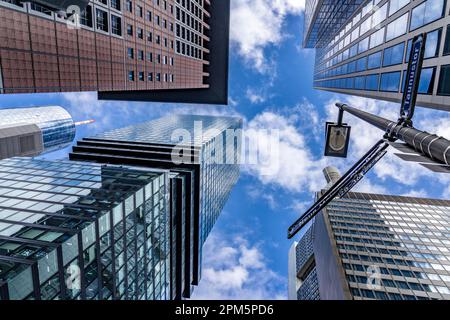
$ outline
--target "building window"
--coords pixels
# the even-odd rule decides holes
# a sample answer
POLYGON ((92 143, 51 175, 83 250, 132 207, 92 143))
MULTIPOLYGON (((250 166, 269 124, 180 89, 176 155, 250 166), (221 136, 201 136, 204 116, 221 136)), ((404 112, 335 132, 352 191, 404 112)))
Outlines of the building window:
POLYGON ((370 36, 370 49, 371 49, 382 44, 384 40, 384 38, 385 28, 383 28, 374 33, 370 36))
POLYGON ((142 6, 137 5, 137 14, 141 19, 143 16, 143 10, 142 6))
MULTIPOLYGON (((433 58, 438 56, 440 47, 440 42, 442 31, 442 29, 439 29, 428 33, 427 36, 425 52, 424 57, 425 59, 429 58, 433 58)), ((411 51, 412 39, 411 39, 407 41, 407 46, 405 60, 406 63, 409 62, 409 59, 411 51)))
POLYGON ((442 17, 444 12, 445 2, 444 0, 429 0, 419 5, 412 10, 412 14, 410 30, 414 30, 422 26, 432 22, 442 17))
POLYGON ((409 1, 411 0, 392 0, 390 1, 389 16, 391 16, 392 15, 411 2, 409 1))
POLYGON ((358 53, 358 44, 353 45, 350 49, 349 54, 349 56, 350 58, 356 56, 358 53))
POLYGON ((384 5, 376 11, 374 13, 372 17, 372 28, 374 28, 380 24, 386 19, 387 11, 387 3, 384 5))
POLYGON ((137 35, 139 39, 143 39, 143 29, 139 27, 137 29, 137 35))
POLYGON ((358 72, 365 71, 366 69, 367 57, 365 57, 358 59, 356 62, 356 71, 358 72))
POLYGON ((368 56, 368 69, 372 69, 379 68, 381 65, 382 52, 380 51, 379 51, 368 56))
POLYGON ((152 52, 148 52, 147 55, 147 59, 149 62, 153 62, 153 53, 152 52))
POLYGON ((104 11, 97 8, 96 11, 96 28, 99 30, 106 32, 108 32, 108 13, 104 11))
POLYGON ((127 26, 127 35, 129 36, 133 36, 133 26, 129 24, 127 26))
MULTIPOLYGON (((422 69, 421 75, 420 77, 418 93, 421 94, 425 94, 429 95, 433 94, 434 82, 435 81, 436 67, 432 67, 430 68, 426 68, 422 69)), ((405 79, 403 82, 402 91, 403 91, 405 79)), ((404 72, 404 76, 402 77, 406 78, 406 72, 404 72)))
POLYGON ((363 76, 359 76, 361 77, 356 77, 355 80, 354 84, 355 88, 355 89, 359 90, 363 90, 365 86, 365 77, 363 76))
POLYGON ((128 48, 127 50, 128 58, 133 59, 134 59, 134 49, 132 48, 128 48))
POLYGON ((440 95, 450 96, 450 65, 442 65, 441 68, 439 82, 438 90, 437 94, 440 95))
POLYGON ((447 28, 445 40, 443 52, 444 55, 449 55, 450 53, 450 25, 448 25, 447 28))
POLYGON ((378 90, 379 76, 378 74, 373 74, 375 75, 370 75, 366 76, 366 80, 365 87, 366 90, 376 91, 378 90))
POLYGON ((129 81, 134 81, 135 79, 134 71, 130 70, 128 75, 129 81))
POLYGON ((143 61, 144 59, 144 51, 142 50, 138 50, 138 59, 143 61))
POLYGON ((112 0, 110 1, 111 5, 112 8, 117 10, 120 11, 121 9, 120 0, 112 0))
POLYGON ((368 37, 363 40, 359 42, 358 47, 358 53, 362 53, 368 50, 369 44, 369 37, 368 37))
POLYGON ((383 67, 389 66, 402 63, 404 54, 404 48, 405 46, 403 42, 399 44, 388 48, 384 50, 383 63, 383 67))
POLYGON ((407 29, 408 22, 408 18, 409 14, 407 13, 388 24, 387 29, 386 37, 386 41, 389 41, 398 37, 406 33, 407 29))
POLYGON ((152 83, 153 79, 153 73, 151 72, 149 73, 148 74, 148 81, 151 81, 152 83))
POLYGON ((363 35, 371 29, 371 19, 370 17, 366 19, 360 26, 360 33, 361 37, 363 35))
POLYGON ((353 84, 354 86, 353 81, 355 79, 351 78, 347 78, 345 81, 345 87, 348 89, 353 89, 353 84))
POLYGON ((131 0, 126 0, 126 7, 128 12, 132 13, 133 11, 133 5, 131 0))
POLYGON ((381 76, 380 87, 380 91, 394 92, 398 92, 399 91, 400 77, 400 71, 396 72, 384 73, 381 76))
POLYGON ((117 16, 113 15, 111 15, 111 25, 112 33, 119 36, 122 36, 122 25, 121 18, 117 16))
POLYGON ((140 71, 139 74, 139 81, 145 81, 144 74, 144 72, 140 71))
POLYGON ((350 73, 354 73, 356 70, 356 61, 351 61, 353 62, 349 62, 348 65, 347 72, 350 73))
POLYGON ((161 75, 162 74, 158 73, 156 75, 156 81, 160 82, 161 80, 161 75))

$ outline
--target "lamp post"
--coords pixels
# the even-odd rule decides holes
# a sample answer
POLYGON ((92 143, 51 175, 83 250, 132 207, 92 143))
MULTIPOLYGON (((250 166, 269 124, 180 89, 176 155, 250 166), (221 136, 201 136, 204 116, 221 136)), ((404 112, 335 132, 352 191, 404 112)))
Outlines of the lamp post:
POLYGON ((320 198, 288 228, 288 239, 293 238, 299 231, 331 202, 337 197, 344 197, 373 167, 387 153, 387 149, 392 146, 404 153, 396 155, 404 160, 417 162, 433 171, 450 173, 450 140, 414 128, 412 120, 415 109, 415 104, 418 91, 426 40, 426 34, 420 34, 413 38, 405 84, 404 93, 398 121, 396 122, 339 103, 335 104, 339 108, 338 123, 327 123, 327 132, 325 152, 325 156, 346 157, 350 132, 350 127, 343 124, 343 115, 346 111, 385 132, 384 136, 332 186, 322 194, 320 198), (399 140, 403 143, 395 142, 399 140))

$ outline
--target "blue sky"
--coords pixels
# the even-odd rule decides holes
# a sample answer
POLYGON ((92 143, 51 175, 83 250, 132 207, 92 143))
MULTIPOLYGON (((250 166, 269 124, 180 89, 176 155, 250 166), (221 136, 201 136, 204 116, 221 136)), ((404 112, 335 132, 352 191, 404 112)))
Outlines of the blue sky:
MULTIPOLYGON (((383 134, 349 115, 345 116, 345 121, 352 125, 353 136, 348 159, 328 159, 322 158, 325 120, 335 121, 337 115, 334 103, 340 101, 396 120, 399 106, 395 104, 313 90, 312 86, 314 51, 301 49, 303 2, 298 0, 232 0, 231 62, 230 69, 230 107, 97 101, 94 93, 37 94, 33 95, 0 95, 0 108, 45 105, 60 105, 66 108, 76 120, 94 119, 97 123, 78 129, 77 138, 159 117, 168 113, 189 113, 243 116, 246 128, 278 130, 280 139, 275 161, 279 169, 269 175, 259 166, 243 166, 242 175, 205 246, 202 283, 195 291, 194 299, 285 299, 287 295, 287 256, 291 241, 286 240, 286 229, 312 202, 314 192, 325 184, 321 171, 327 165, 335 165, 343 172, 383 134)), ((417 165, 403 163, 390 153, 357 188, 361 191, 391 194, 450 198, 449 177, 430 173, 417 165)), ((449 114, 420 107, 415 116, 415 123, 418 128, 435 132, 450 139, 449 114)), ((50 158, 65 158, 70 148, 44 157, 50 158)))

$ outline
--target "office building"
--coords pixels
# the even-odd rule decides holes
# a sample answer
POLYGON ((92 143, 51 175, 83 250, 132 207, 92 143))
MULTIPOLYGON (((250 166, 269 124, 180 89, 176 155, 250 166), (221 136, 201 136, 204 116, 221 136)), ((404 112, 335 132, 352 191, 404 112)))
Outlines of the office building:
POLYGON ((115 130, 80 140, 69 155, 71 160, 115 164, 121 164, 169 170, 173 174, 177 174, 178 180, 172 180, 171 190, 182 197, 171 197, 178 200, 178 204, 172 202, 172 207, 182 214, 171 213, 173 247, 172 256, 174 260, 172 274, 174 278, 172 292, 174 298, 190 298, 194 286, 199 284, 201 276, 202 247, 219 216, 234 185, 239 177, 239 161, 242 120, 238 118, 189 115, 173 115, 132 126, 115 130), (183 155, 184 160, 177 163, 179 154, 183 155), (181 142, 179 136, 185 137, 181 142))
POLYGON ((81 91, 98 91, 99 99, 227 104, 229 20, 230 0, 102 0, 88 1, 82 0, 61 2, 44 0, 29 1, 11 0, 0 0, 0 93, 76 92, 81 91))
POLYGON ((412 38, 418 34, 427 33, 427 40, 417 103, 421 106, 450 111, 450 21, 448 0, 370 0, 328 1, 308 0, 306 4, 304 35, 304 48, 316 48, 316 56, 314 76, 314 87, 318 89, 396 102, 401 102, 412 38))
POLYGON ((450 300, 450 235, 448 231, 450 224, 450 201, 352 192, 344 197, 333 200, 314 220, 300 241, 297 262, 297 278, 291 277, 288 281, 295 281, 300 284, 297 291, 299 299, 307 299, 314 295, 326 300, 363 300, 368 299, 391 300, 412 300, 433 299, 450 300), (319 291, 314 291, 317 286, 319 291))
POLYGON ((305 234, 301 238, 299 242, 295 242, 292 246, 289 253, 289 266, 288 281, 289 295, 288 293, 289 300, 320 300, 319 286, 315 264, 313 248, 313 236, 312 229, 308 228, 305 234))
POLYGON ((126 300, 143 299, 170 299, 170 288, 169 197, 169 175, 167 171, 63 161, 48 161, 25 158, 13 158, 0 161, 0 300, 121 299, 126 300))
POLYGON ((90 121, 75 123, 69 113, 63 108, 55 106, 49 107, 16 108, 12 109, 0 109, 0 159, 17 156, 36 156, 68 147, 74 140, 76 132, 76 125, 81 124, 90 123, 90 121))

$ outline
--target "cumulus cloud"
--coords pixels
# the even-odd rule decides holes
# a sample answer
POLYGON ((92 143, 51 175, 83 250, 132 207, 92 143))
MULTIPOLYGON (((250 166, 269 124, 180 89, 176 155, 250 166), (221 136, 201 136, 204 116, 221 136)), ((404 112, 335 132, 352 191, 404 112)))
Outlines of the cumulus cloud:
POLYGON ((246 137, 248 138, 247 147, 252 148, 258 145, 258 164, 247 164, 243 169, 246 173, 254 176, 265 185, 274 185, 293 192, 299 192, 316 191, 323 186, 323 182, 322 170, 326 163, 327 159, 319 159, 315 158, 306 141, 304 134, 297 125, 297 118, 272 111, 264 111, 256 116, 248 122, 247 126, 246 137))
POLYGON ((420 189, 418 190, 411 190, 403 194, 403 196, 410 197, 416 197, 423 198, 428 197, 428 194, 426 190, 424 189, 420 189))
POLYGON ((213 233, 209 237, 203 249, 204 264, 202 278, 199 287, 194 290, 193 299, 222 300, 239 300, 243 299, 256 300, 279 299, 286 299, 286 286, 287 280, 272 270, 270 268, 260 246, 256 244, 251 244, 245 239, 240 236, 228 236, 218 233, 213 233))
POLYGON ((253 104, 257 104, 262 103, 266 101, 266 97, 264 92, 261 90, 258 91, 254 89, 250 88, 248 88, 246 92, 246 98, 253 104))
POLYGON ((352 191, 357 192, 367 193, 382 194, 387 194, 389 193, 387 189, 383 186, 372 182, 372 181, 367 178, 365 178, 356 186, 355 187, 352 191))
POLYGON ((269 71, 271 64, 265 56, 264 52, 265 48, 271 45, 276 45, 282 42, 284 35, 282 29, 288 14, 299 15, 304 9, 305 0, 233 0, 231 4, 231 28, 230 35, 232 43, 237 47, 238 53, 258 71, 263 73, 269 71))

